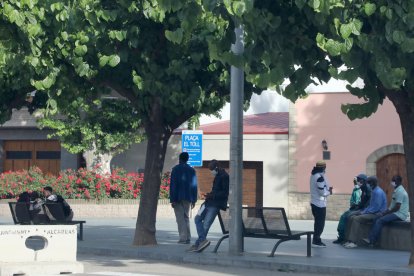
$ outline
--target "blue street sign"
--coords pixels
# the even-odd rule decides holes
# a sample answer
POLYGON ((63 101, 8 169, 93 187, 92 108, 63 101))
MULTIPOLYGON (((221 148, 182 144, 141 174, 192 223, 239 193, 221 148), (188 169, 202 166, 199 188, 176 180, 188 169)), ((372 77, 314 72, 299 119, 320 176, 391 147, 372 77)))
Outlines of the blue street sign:
POLYGON ((203 131, 201 130, 183 130, 182 133, 182 151, 184 152, 188 152, 189 156, 189 160, 188 163, 189 165, 194 167, 198 166, 202 166, 202 149, 203 131))

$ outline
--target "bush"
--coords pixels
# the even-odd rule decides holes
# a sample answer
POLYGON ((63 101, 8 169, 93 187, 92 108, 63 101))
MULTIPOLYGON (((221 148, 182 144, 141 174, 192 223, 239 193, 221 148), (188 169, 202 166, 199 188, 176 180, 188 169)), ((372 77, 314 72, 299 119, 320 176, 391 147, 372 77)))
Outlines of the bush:
MULTIPOLYGON (((56 193, 61 195, 65 198, 74 199, 96 199, 98 200, 108 198, 135 199, 140 197, 144 178, 144 173, 128 173, 124 170, 120 168, 114 169, 111 175, 101 175, 94 171, 89 171, 83 168, 76 170, 69 169, 60 172, 58 177, 42 173, 38 167, 33 167, 28 170, 23 170, 11 172, 7 172, 0 174, 0 197, 4 199, 11 198, 15 198, 21 193, 26 191, 30 193, 34 191, 40 192, 43 187, 47 186, 51 186, 56 193)), ((162 175, 160 194, 160 198, 169 198, 170 174, 168 172, 162 175)))

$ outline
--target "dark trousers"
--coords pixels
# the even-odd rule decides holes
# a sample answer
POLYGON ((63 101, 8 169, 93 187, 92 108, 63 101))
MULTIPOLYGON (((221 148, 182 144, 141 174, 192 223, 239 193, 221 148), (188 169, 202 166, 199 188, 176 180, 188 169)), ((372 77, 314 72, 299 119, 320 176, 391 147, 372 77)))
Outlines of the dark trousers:
POLYGON ((326 207, 321 208, 311 204, 312 213, 314 218, 314 229, 313 242, 316 243, 321 242, 321 238, 320 237, 324 229, 325 224, 326 212, 326 207))

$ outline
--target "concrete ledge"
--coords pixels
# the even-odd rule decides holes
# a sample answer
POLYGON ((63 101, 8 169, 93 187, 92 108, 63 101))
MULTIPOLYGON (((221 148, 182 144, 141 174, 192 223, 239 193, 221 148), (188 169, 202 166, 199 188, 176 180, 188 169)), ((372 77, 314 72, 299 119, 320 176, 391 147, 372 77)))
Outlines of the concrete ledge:
MULTIPOLYGON (((390 224, 383 226, 379 243, 380 248, 385 249, 394 250, 411 251, 411 234, 410 223, 401 221, 399 222, 394 222, 390 224)), ((362 224, 361 230, 363 237, 367 237, 372 227, 372 224, 362 224)))
POLYGON ((39 275, 73 273, 79 273, 83 272, 83 264, 76 261, 77 244, 76 235, 76 226, 72 225, 0 225, 0 243, 3 247, 0 251, 0 276, 27 275, 39 275))
POLYGON ((0 262, 0 276, 4 276, 25 275, 25 276, 46 275, 72 274, 77 273, 83 273, 84 269, 82 263, 78 262, 39 262, 35 264, 31 263, 18 263, 20 264, 12 263, 8 263, 0 262))

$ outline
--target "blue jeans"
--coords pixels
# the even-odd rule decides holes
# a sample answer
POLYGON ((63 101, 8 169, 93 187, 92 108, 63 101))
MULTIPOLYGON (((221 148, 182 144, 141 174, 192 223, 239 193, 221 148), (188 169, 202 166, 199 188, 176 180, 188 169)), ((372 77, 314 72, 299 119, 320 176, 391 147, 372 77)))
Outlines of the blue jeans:
POLYGON ((202 213, 195 216, 195 221, 196 229, 198 234, 198 238, 195 244, 196 244, 197 247, 202 241, 206 240, 207 234, 219 211, 219 207, 210 206, 206 206, 202 213))
POLYGON ((386 224, 396 220, 401 220, 398 216, 393 213, 377 218, 374 222, 373 228, 372 226, 368 239, 369 238, 370 243, 374 243, 378 240, 381 233, 381 230, 384 224, 386 224))

